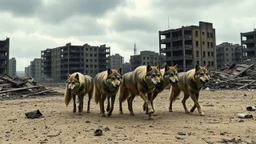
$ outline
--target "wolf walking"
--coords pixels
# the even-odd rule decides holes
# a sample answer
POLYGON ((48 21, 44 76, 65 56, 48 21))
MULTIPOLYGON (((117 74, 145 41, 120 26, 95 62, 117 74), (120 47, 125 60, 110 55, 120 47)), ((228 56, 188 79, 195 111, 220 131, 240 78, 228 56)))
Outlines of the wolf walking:
MULTIPOLYGON (((157 115, 157 113, 155 113, 154 104, 153 106, 153 101, 157 96, 160 93, 170 84, 173 86, 174 86, 178 83, 178 79, 177 75, 178 73, 177 69, 177 65, 173 66, 168 66, 168 64, 166 64, 165 67, 160 70, 163 78, 163 82, 161 82, 159 86, 158 84, 153 92, 148 94, 148 98, 151 103, 152 107, 153 107, 154 115, 157 115)), ((144 101, 143 109, 146 110, 147 105, 146 104, 144 101)))
POLYGON ((107 116, 111 116, 114 108, 114 103, 117 91, 118 91, 119 87, 122 82, 121 67, 119 70, 115 70, 109 69, 100 73, 97 74, 94 79, 95 87, 95 100, 97 105, 99 102, 100 108, 100 113, 102 117, 105 117, 104 101, 105 101, 107 97, 108 104, 107 105, 107 109, 106 109, 108 113, 107 116), (110 98, 111 100, 111 105, 110 102, 110 98))
POLYGON ((187 113, 194 112, 195 108, 197 108, 200 115, 204 115, 198 102, 199 97, 199 93, 204 83, 208 82, 210 78, 208 70, 208 65, 204 67, 203 67, 196 65, 196 67, 186 72, 182 72, 178 74, 178 79, 179 81, 177 85, 171 87, 169 112, 172 112, 172 104, 177 97, 179 96, 181 90, 182 91, 184 92, 184 96, 182 102, 182 104, 186 113, 187 113), (188 110, 186 106, 186 101, 190 96, 194 103, 194 105, 190 110, 190 112, 188 110))
POLYGON ((147 106, 145 109, 146 111, 149 115, 149 119, 152 119, 151 114, 153 113, 153 109, 151 104, 149 100, 148 99, 148 94, 153 92, 155 89, 155 87, 161 84, 162 78, 160 71, 160 66, 156 66, 156 67, 148 65, 146 66, 141 66, 137 67, 134 71, 130 72, 127 73, 123 75, 123 82, 120 87, 119 96, 119 110, 121 115, 123 113, 122 106, 122 102, 123 102, 127 99, 128 104, 128 108, 130 112, 130 115, 134 115, 132 104, 134 99, 136 95, 140 95, 142 99, 143 99, 147 106))
POLYGON ((90 103, 93 93, 93 81, 92 77, 88 75, 84 75, 78 72, 74 72, 76 73, 68 74, 68 78, 66 82, 66 87, 64 96, 66 105, 67 107, 70 102, 72 98, 73 100, 73 113, 77 112, 76 111, 76 96, 77 94, 79 106, 78 107, 79 114, 81 114, 83 110, 83 105, 84 97, 87 93, 88 95, 88 100, 87 111, 89 114, 90 110, 90 103))

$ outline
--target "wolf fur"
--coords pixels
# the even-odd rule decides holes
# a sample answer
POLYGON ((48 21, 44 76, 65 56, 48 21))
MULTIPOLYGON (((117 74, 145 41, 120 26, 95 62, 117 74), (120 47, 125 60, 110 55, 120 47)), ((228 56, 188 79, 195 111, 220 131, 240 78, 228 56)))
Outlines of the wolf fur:
POLYGON ((197 108, 200 115, 204 115, 198 102, 199 97, 199 93, 204 83, 208 82, 210 78, 208 71, 208 65, 204 67, 203 67, 196 65, 195 69, 192 69, 186 72, 182 72, 178 74, 178 79, 179 81, 177 85, 171 87, 169 112, 172 112, 172 104, 177 97, 179 96, 181 90, 182 91, 184 92, 184 96, 182 102, 182 104, 186 113, 190 113, 194 112, 195 108, 197 108), (194 103, 194 105, 190 110, 190 112, 188 110, 186 106, 186 101, 189 97, 190 96, 194 103))
POLYGON ((121 67, 119 70, 115 70, 109 69, 100 73, 97 74, 94 79, 95 85, 95 101, 97 105, 99 102, 100 108, 100 113, 102 117, 105 117, 104 101, 105 101, 107 97, 108 104, 107 105, 107 109, 106 109, 108 113, 107 116, 111 116, 114 108, 114 103, 117 91, 118 91, 119 87, 122 82, 121 67), (111 100, 111 106, 110 103, 110 98, 111 100))
MULTIPOLYGON (((148 94, 148 98, 151 103, 151 104, 153 108, 155 116, 156 115, 153 103, 153 101, 157 96, 160 93, 170 84, 172 85, 176 85, 178 83, 178 79, 177 75, 178 73, 177 69, 177 65, 173 66, 168 66, 166 63, 165 68, 161 69, 161 73, 163 78, 162 80, 163 80, 160 85, 156 86, 156 87, 154 91, 154 92, 148 94)), ((147 106, 145 102, 144 101, 143 109, 146 110, 146 106, 147 106)))
POLYGON ((64 96, 66 107, 70 102, 72 98, 73 100, 73 113, 77 112, 76 111, 76 96, 77 94, 79 106, 78 107, 79 114, 81 114, 83 110, 83 105, 84 97, 87 93, 88 95, 88 102, 87 111, 89 114, 90 110, 90 103, 93 93, 93 81, 92 77, 88 75, 84 75, 78 72, 74 72, 76 73, 68 74, 68 78, 66 82, 66 87, 64 96))
POLYGON ((146 111, 149 115, 149 119, 151 119, 151 114, 153 113, 153 109, 151 104, 149 100, 148 99, 147 94, 152 93, 157 85, 160 85, 162 77, 160 71, 160 66, 153 67, 153 66, 148 65, 146 66, 141 66, 137 67, 134 71, 130 72, 127 73, 123 75, 123 82, 120 87, 119 98, 119 110, 121 115, 123 113, 122 106, 122 102, 123 102, 127 99, 128 104, 128 108, 130 112, 130 115, 134 115, 132 104, 133 101, 136 95, 140 95, 142 99, 143 99, 147 106, 146 111))

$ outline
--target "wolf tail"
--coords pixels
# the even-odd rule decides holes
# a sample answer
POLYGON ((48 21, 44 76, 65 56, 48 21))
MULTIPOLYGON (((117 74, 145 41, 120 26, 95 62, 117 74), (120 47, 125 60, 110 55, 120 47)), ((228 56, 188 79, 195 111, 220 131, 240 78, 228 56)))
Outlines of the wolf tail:
POLYGON ((66 106, 68 106, 68 105, 70 102, 72 98, 71 93, 72 92, 70 92, 67 90, 66 89, 64 96, 64 98, 66 106))

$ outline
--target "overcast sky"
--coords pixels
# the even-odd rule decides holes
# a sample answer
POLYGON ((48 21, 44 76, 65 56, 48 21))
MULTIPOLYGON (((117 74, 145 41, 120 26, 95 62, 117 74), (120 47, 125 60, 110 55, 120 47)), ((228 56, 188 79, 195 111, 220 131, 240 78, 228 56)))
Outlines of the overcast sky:
POLYGON ((216 32, 216 41, 218 45, 223 42, 240 43, 240 32, 245 32, 252 31, 256 21, 256 17, 255 0, 178 0, 127 0, 0 0, 0 40, 10 37, 10 58, 15 57, 17 61, 17 71, 24 71, 24 67, 28 66, 34 58, 40 58, 41 54, 41 50, 62 46, 69 42, 75 45, 82 45, 85 43, 98 46, 104 44, 111 47, 111 54, 119 53, 125 58, 125 62, 128 62, 130 57, 133 53, 133 46, 135 41, 137 48, 137 52, 144 50, 158 51, 158 31, 168 29, 168 16, 170 28, 178 28, 184 25, 198 25, 200 21, 212 22, 216 32))

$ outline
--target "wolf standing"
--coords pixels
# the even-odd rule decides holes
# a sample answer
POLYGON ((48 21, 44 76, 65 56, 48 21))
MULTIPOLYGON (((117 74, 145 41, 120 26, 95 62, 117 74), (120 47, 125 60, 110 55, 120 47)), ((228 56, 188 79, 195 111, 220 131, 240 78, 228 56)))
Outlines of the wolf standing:
POLYGON ((169 112, 172 112, 172 104, 175 99, 179 96, 181 90, 182 91, 184 92, 184 96, 182 102, 182 104, 186 113, 187 113, 194 112, 195 108, 197 108, 200 115, 204 115, 198 102, 199 97, 199 93, 204 83, 208 82, 210 78, 208 71, 208 65, 204 67, 203 67, 196 65, 195 69, 192 69, 186 72, 182 72, 178 74, 178 81, 179 79, 178 85, 174 86, 171 87, 169 112), (190 112, 188 110, 186 106, 186 101, 190 96, 194 103, 194 105, 190 110, 190 112))
POLYGON ((107 109, 106 109, 108 113, 107 116, 111 116, 114 108, 114 103, 117 91, 122 81, 121 71, 121 67, 119 70, 113 70, 109 69, 100 73, 97 74, 94 79, 95 85, 95 98, 96 104, 99 103, 100 107, 100 113, 102 117, 105 117, 104 101, 105 101, 107 97, 107 101, 108 99, 107 109), (111 100, 111 107, 110 104, 110 98, 111 100))
POLYGON ((79 104, 78 108, 79 114, 81 114, 83 110, 83 103, 84 97, 87 93, 88 95, 88 102, 87 111, 89 114, 90 110, 90 103, 93 93, 93 81, 92 77, 88 75, 84 75, 78 72, 76 72, 72 74, 68 74, 68 78, 66 82, 66 88, 64 96, 66 105, 67 107, 72 98, 73 100, 73 113, 77 112, 76 111, 76 95, 78 96, 78 100, 79 104))
POLYGON ((152 119, 151 114, 153 113, 153 109, 151 104, 149 100, 148 99, 147 94, 152 93, 157 85, 160 85, 162 77, 160 71, 160 66, 153 67, 153 66, 148 65, 146 66, 141 66, 137 67, 134 71, 127 73, 123 75, 123 82, 120 87, 119 98, 119 106, 120 114, 124 113, 123 112, 122 107, 122 102, 123 102, 127 99, 128 104, 128 108, 130 112, 130 115, 134 115, 132 104, 133 101, 136 95, 140 95, 146 104, 146 111, 149 115, 149 119, 152 119))

